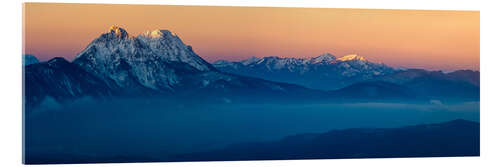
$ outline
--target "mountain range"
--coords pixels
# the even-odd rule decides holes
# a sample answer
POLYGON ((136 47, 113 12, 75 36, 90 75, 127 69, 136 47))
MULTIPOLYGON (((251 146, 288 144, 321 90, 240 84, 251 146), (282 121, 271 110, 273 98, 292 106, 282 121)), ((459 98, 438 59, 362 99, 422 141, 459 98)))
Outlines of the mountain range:
POLYGON ((113 96, 124 97, 171 96, 191 98, 194 96, 198 98, 208 97, 212 100, 228 101, 232 96, 245 98, 253 96, 267 97, 288 96, 307 96, 315 92, 301 86, 230 74, 221 72, 205 61, 194 52, 191 46, 184 44, 179 37, 167 30, 157 30, 145 32, 136 37, 132 37, 122 28, 112 26, 107 33, 101 35, 95 39, 71 62, 59 57, 50 60, 25 66, 25 101, 28 108, 52 102, 63 103, 85 97, 109 97, 113 96))
POLYGON ((404 86, 415 92, 417 96, 424 96, 432 99, 447 100, 462 100, 479 101, 480 84, 479 82, 480 74, 478 71, 466 70, 458 70, 453 72, 447 73, 440 71, 429 71, 421 69, 407 69, 409 70, 399 71, 389 75, 382 76, 376 79, 381 81, 388 82, 404 86))
MULTIPOLYGON (((358 121, 379 119, 405 121, 410 117, 420 123, 437 121, 425 120, 429 112, 439 121, 465 118, 473 112, 457 112, 446 105, 433 105, 449 101, 465 102, 479 100, 479 71, 461 70, 448 73, 418 69, 396 69, 381 63, 374 63, 363 57, 353 54, 338 58, 328 53, 311 58, 252 57, 246 60, 233 62, 223 60, 211 63, 198 56, 192 47, 184 43, 179 36, 167 30, 152 30, 131 37, 123 27, 111 26, 107 31, 94 39, 71 62, 59 56, 43 62, 31 55, 23 55, 24 129, 23 157, 26 164, 57 163, 135 162, 170 161, 297 159, 405 157, 454 156, 479 156, 479 123, 459 119, 449 122, 411 126, 399 128, 362 128, 334 130, 323 133, 307 133, 323 127, 337 127, 336 122, 342 119, 353 122, 350 118, 359 117, 358 121), (412 115, 411 106, 415 104, 417 115, 412 115), (264 131, 257 133, 244 129, 260 129, 264 131), (294 135, 277 140, 286 135, 294 135), (388 101, 392 104, 380 104, 388 101)), ((360 125, 347 125, 354 128, 360 125)))
POLYGON ((458 100, 479 100, 479 71, 464 70, 447 73, 417 69, 402 70, 393 68, 381 63, 374 63, 361 56, 353 54, 338 58, 328 53, 312 58, 291 58, 269 57, 259 58, 253 57, 239 62, 217 61, 211 64, 196 54, 191 46, 187 45, 175 34, 167 30, 148 31, 137 36, 130 36, 126 30, 113 25, 109 30, 95 39, 71 62, 59 57, 43 62, 38 62, 34 56, 25 55, 25 102, 28 109, 47 104, 64 103, 87 97, 98 98, 167 96, 190 99, 194 97, 218 102, 279 100, 286 101, 294 100, 303 102, 323 100, 329 103, 338 99, 351 101, 362 100, 420 100, 456 98, 458 100))
MULTIPOLYGON (((457 119, 445 122, 432 124, 423 124, 393 128, 360 128, 336 129, 321 133, 303 133, 287 136, 280 139, 238 143, 203 151, 176 153, 167 153, 157 150, 168 149, 174 146, 165 146, 157 143, 151 145, 151 141, 157 139, 148 139, 139 145, 130 143, 136 143, 135 136, 126 136, 133 139, 130 141, 121 139, 117 137, 115 141, 111 140, 98 140, 104 136, 114 135, 118 132, 110 133, 111 129, 105 125, 101 127, 94 127, 97 132, 91 131, 103 136, 98 137, 76 131, 72 128, 52 126, 50 128, 58 130, 48 131, 53 138, 44 136, 43 131, 30 131, 37 140, 27 137, 28 144, 34 148, 26 150, 26 156, 29 157, 25 163, 32 164, 90 163, 149 162, 182 161, 216 161, 221 160, 225 161, 238 160, 274 160, 307 159, 363 158, 427 157, 476 156, 480 156, 480 126, 478 122, 457 119), (37 145, 52 144, 58 146, 51 149, 47 147, 33 147, 37 145), (73 138, 70 134, 77 136, 73 138), (144 147, 148 148, 146 152, 144 147)), ((130 128, 140 130, 139 136, 145 137, 142 127, 134 126, 130 128)), ((46 124, 39 124, 36 128, 47 126, 46 124)), ((154 136, 158 135, 159 131, 154 131, 154 136)), ((55 120, 57 117, 49 117, 55 120)))
POLYGON ((244 143, 231 145, 221 149, 211 151, 185 154, 178 155, 174 160, 177 161, 202 161, 233 160, 276 160, 299 159, 323 159, 346 158, 378 158, 401 157, 431 157, 454 156, 479 156, 479 123, 475 122, 459 119, 447 122, 435 124, 427 124, 403 127, 399 128, 361 128, 338 130, 334 130, 324 133, 318 133, 300 134, 286 137, 281 140, 276 141, 244 143))
POLYGON ((354 83, 373 79, 380 76, 394 73, 396 70, 382 63, 373 63, 358 55, 354 54, 345 56, 338 58, 329 53, 325 53, 317 57, 309 58, 291 58, 269 57, 260 58, 252 57, 243 61, 233 62, 222 60, 216 61, 212 64, 218 69, 225 72, 254 77, 281 82, 293 83, 316 89, 323 89, 330 90, 339 89, 354 83))
POLYGON ((384 95, 391 94, 393 96, 399 93, 398 97, 409 98, 407 97, 447 100, 467 99, 468 100, 478 100, 479 96, 479 71, 465 70, 458 70, 453 72, 447 73, 440 71, 431 71, 420 69, 396 69, 381 63, 376 63, 369 61, 365 58, 355 54, 348 55, 338 58, 329 53, 325 53, 317 57, 309 58, 291 58, 269 57, 258 58, 254 57, 245 60, 233 62, 225 60, 218 60, 213 63, 214 67, 225 72, 246 76, 261 78, 273 81, 291 83, 301 85, 312 89, 329 90, 335 92, 335 97, 345 98, 350 97, 359 99, 392 98, 384 95))

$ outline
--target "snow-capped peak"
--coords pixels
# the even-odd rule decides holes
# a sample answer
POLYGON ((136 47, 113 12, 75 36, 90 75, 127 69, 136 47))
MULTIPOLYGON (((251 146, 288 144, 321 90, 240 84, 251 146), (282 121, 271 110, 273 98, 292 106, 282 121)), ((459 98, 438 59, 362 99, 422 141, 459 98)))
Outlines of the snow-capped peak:
POLYGON ((246 65, 254 63, 259 61, 260 60, 262 59, 260 58, 258 58, 254 56, 253 56, 249 58, 241 61, 242 64, 246 65))
POLYGON ((135 37, 129 37, 125 30, 116 26, 111 26, 108 33, 103 34, 94 40, 80 53, 76 57, 73 62, 87 71, 102 77, 110 86, 127 87, 131 85, 135 85, 139 87, 144 87, 155 90, 159 89, 166 90, 172 89, 172 86, 178 84, 180 76, 176 73, 180 71, 185 72, 195 73, 213 71, 215 68, 196 54, 193 50, 191 46, 184 44, 180 38, 169 31, 165 30, 156 30, 139 35, 135 37))
POLYGON ((108 31, 108 33, 115 35, 122 38, 128 38, 128 34, 126 30, 122 28, 115 25, 114 25, 110 27, 108 31))
POLYGON ((363 57, 356 54, 350 54, 348 55, 347 55, 337 59, 337 60, 342 61, 349 61, 356 60, 365 61, 367 60, 363 57))
POLYGON ((167 30, 163 30, 158 29, 151 31, 147 31, 144 33, 143 34, 144 36, 154 38, 159 38, 167 36, 167 35, 175 37, 176 36, 177 36, 176 34, 171 32, 167 30))
POLYGON ((311 62, 312 64, 323 63, 328 63, 335 62, 336 58, 336 57, 329 53, 325 53, 317 57, 313 58, 311 58, 311 62))
POLYGON ((334 58, 336 57, 329 53, 324 53, 319 56, 315 58, 334 58))

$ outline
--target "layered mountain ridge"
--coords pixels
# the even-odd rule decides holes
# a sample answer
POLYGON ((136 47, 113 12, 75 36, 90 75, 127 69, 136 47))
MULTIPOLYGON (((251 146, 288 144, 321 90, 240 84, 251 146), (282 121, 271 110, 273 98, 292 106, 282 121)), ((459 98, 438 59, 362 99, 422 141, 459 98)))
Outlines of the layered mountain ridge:
POLYGON ((67 103, 83 97, 127 97, 166 96, 191 99, 207 99, 224 102, 232 102, 237 99, 245 101, 288 101, 293 100, 305 102, 310 101, 322 101, 326 102, 342 100, 353 101, 365 100, 369 101, 412 100, 425 101, 431 99, 442 100, 452 98, 459 100, 479 100, 479 72, 466 70, 447 73, 417 69, 398 70, 381 63, 374 63, 361 56, 354 54, 338 58, 329 53, 311 58, 252 57, 243 61, 233 62, 222 60, 210 64, 196 54, 191 46, 187 45, 175 34, 167 30, 158 30, 148 31, 137 36, 130 36, 126 30, 113 25, 109 30, 95 39, 71 62, 61 58, 55 58, 45 62, 36 62, 25 66, 25 103, 28 108, 35 107, 47 102, 67 103))
POLYGON ((334 130, 324 133, 312 133, 289 136, 277 141, 258 142, 234 144, 217 150, 185 154, 181 154, 172 159, 179 161, 205 161, 228 160, 276 160, 299 159, 321 159, 344 158, 377 158, 400 157, 429 157, 452 156, 478 156, 480 152, 479 147, 479 123, 460 119, 434 124, 426 124, 402 127, 398 128, 361 128, 338 130, 334 130))
POLYGON ((220 60, 213 63, 216 68, 225 72, 246 76, 261 78, 273 81, 291 83, 305 86, 309 88, 331 91, 330 96, 334 96, 337 99, 356 99, 360 100, 365 99, 369 100, 384 99, 417 99, 422 98, 427 99, 450 100, 470 100, 474 101, 479 99, 479 71, 465 70, 458 70, 453 72, 445 73, 441 71, 429 71, 422 69, 396 69, 381 63, 374 63, 363 57, 356 54, 352 54, 337 58, 331 54, 326 53, 317 57, 309 58, 295 58, 265 57, 261 58, 253 57, 245 60, 233 62, 225 60, 220 60))

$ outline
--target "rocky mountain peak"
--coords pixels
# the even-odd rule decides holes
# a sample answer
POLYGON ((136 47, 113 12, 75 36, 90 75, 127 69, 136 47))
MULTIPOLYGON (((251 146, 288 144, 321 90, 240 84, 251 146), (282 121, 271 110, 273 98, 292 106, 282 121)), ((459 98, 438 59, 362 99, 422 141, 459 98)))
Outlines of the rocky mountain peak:
POLYGON ((321 54, 321 55, 317 57, 311 58, 311 63, 315 64, 318 63, 335 63, 336 57, 329 53, 325 53, 321 54))
POLYGON ((363 57, 356 54, 350 54, 348 55, 347 55, 337 59, 337 60, 342 61, 350 61, 354 60, 367 61, 366 58, 363 57))
POLYGON ((126 30, 122 28, 115 25, 114 25, 110 27, 108 31, 109 34, 122 38, 128 38, 128 34, 126 30))

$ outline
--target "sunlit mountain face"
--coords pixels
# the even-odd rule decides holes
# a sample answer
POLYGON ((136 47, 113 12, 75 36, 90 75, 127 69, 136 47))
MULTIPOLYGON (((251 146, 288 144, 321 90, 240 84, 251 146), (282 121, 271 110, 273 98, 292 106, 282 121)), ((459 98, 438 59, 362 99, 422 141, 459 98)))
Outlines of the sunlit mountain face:
POLYGON ((121 5, 26 3, 25 12, 23 67, 23 117, 24 124, 23 163, 30 164, 96 163, 255 160, 427 157, 479 156, 480 75, 479 68, 479 11, 428 11, 283 8, 121 5))
POLYGON ((315 57, 327 51, 338 57, 354 53, 376 62, 380 61, 394 67, 418 68, 430 70, 442 70, 448 72, 464 69, 479 70, 480 42, 480 15, 479 11, 447 11, 401 10, 351 9, 306 8, 290 8, 195 6, 86 4, 26 3, 25 8, 26 23, 25 28, 25 53, 34 55, 42 61, 46 61, 54 57, 63 57, 68 60, 72 60, 96 37, 106 31, 108 26, 115 24, 125 28, 130 36, 137 36, 147 30, 166 29, 176 33, 185 43, 194 46, 196 53, 207 61, 212 62, 220 59, 234 61, 244 60, 252 56, 259 57, 269 57, 306 58, 315 57))

